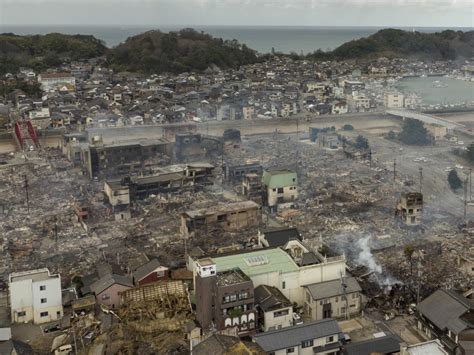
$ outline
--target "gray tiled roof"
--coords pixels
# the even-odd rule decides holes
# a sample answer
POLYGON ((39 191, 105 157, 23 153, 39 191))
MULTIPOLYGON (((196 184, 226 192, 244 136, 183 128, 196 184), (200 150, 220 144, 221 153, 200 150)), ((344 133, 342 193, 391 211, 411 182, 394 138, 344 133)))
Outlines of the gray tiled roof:
POLYGON ((301 240, 300 234, 296 228, 276 228, 263 231, 265 238, 268 243, 270 247, 282 246, 286 244, 289 240, 296 239, 301 240))
POLYGON ((108 288, 115 284, 119 284, 125 286, 127 286, 131 288, 135 286, 133 284, 127 277, 123 276, 114 274, 108 274, 110 275, 106 275, 90 285, 90 290, 97 295, 99 294, 108 288))
POLYGON ((431 295, 418 304, 417 308, 419 312, 440 329, 449 329, 457 334, 467 327, 466 323, 459 318, 469 310, 474 310, 474 304, 470 299, 465 298, 451 290, 446 290, 442 289, 436 291, 431 295))
POLYGON ((253 337, 253 339, 264 351, 269 352, 299 346, 303 341, 316 339, 339 334, 341 331, 336 321, 332 319, 326 319, 322 320, 314 321, 299 325, 280 329, 259 334, 253 337))
MULTIPOLYGON (((330 281, 306 285, 305 288, 307 288, 311 295, 314 300, 323 299, 343 295, 344 291, 340 279, 330 281)), ((348 295, 348 293, 360 292, 361 288, 356 279, 352 277, 348 277, 344 280, 347 286, 345 291, 348 295)))
POLYGON ((385 354, 398 353, 400 350, 400 344, 397 338, 392 335, 384 337, 366 340, 366 341, 357 342, 344 346, 343 355, 367 355, 373 353, 373 352, 385 354))
POLYGON ((254 289, 254 293, 255 303, 265 312, 272 310, 280 309, 290 307, 292 306, 292 303, 283 295, 279 289, 271 286, 265 285, 260 285, 254 289))

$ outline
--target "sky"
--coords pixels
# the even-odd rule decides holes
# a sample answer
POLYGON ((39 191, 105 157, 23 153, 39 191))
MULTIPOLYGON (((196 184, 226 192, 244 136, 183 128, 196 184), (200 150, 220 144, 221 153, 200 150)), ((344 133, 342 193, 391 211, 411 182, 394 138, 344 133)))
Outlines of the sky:
POLYGON ((321 26, 434 27, 474 27, 474 0, 469 0, 0 0, 0 25, 98 25, 145 26, 149 25, 160 26, 224 25, 239 26, 251 25, 280 26, 321 26))

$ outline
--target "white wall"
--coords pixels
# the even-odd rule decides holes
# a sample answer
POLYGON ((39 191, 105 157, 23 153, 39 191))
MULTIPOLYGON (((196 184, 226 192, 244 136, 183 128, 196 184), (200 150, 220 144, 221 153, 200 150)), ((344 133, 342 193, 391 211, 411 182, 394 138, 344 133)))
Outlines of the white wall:
POLYGON ((264 327, 265 325, 264 331, 267 331, 271 329, 276 329, 288 327, 293 325, 293 311, 292 307, 283 308, 283 309, 265 312, 264 317, 264 327), (289 314, 276 317, 274 315, 275 312, 284 311, 282 310, 287 310, 289 314))
POLYGON ((12 322, 28 322, 32 321, 37 324, 47 322, 58 319, 57 313, 59 310, 61 318, 63 313, 61 287, 61 282, 59 277, 56 277, 33 283, 31 279, 13 282, 9 284, 10 294, 11 310, 12 322), (16 313, 26 311, 26 315, 22 317, 18 317, 16 313), (48 312, 48 316, 44 317, 39 316, 41 312, 48 312), (40 286, 47 286, 44 291, 40 291, 40 286), (42 298, 46 299, 46 303, 41 303, 42 298))

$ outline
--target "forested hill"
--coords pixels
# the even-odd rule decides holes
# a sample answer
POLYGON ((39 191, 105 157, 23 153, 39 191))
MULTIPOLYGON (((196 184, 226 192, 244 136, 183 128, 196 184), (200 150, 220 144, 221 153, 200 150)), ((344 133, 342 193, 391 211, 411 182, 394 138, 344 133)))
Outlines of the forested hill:
POLYGON ((207 34, 197 32, 191 29, 184 29, 178 32, 165 33, 158 31, 149 31, 129 38, 123 43, 114 48, 109 52, 108 61, 112 68, 119 71, 132 71, 150 73, 170 72, 175 73, 197 70, 204 70, 213 64, 221 68, 236 68, 241 65, 258 62, 259 58, 256 52, 245 45, 233 40, 232 41, 215 38, 207 34))
POLYGON ((4 33, 0 35, 0 74, 10 72, 16 72, 21 67, 28 67, 37 70, 41 70, 61 64, 65 59, 74 60, 91 58, 105 55, 108 49, 103 42, 90 35, 68 35, 56 33, 52 33, 44 35, 32 35, 22 36, 9 33, 4 33))
POLYGON ((474 31, 467 32, 447 30, 435 33, 429 33, 411 32, 395 29, 384 29, 370 36, 345 43, 334 50, 330 52, 317 51, 307 56, 314 59, 331 60, 362 59, 374 59, 379 57, 419 59, 430 60, 451 60, 461 58, 471 58, 474 54, 474 31))

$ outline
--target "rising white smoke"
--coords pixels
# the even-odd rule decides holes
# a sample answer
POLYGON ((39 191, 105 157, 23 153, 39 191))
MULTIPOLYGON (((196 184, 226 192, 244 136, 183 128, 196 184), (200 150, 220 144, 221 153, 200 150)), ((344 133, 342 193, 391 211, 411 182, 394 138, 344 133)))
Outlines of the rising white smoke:
POLYGON ((368 267, 369 271, 373 272, 378 281, 381 286, 388 286, 398 282, 398 281, 391 276, 384 273, 382 267, 375 259, 370 249, 369 244, 370 236, 357 240, 356 244, 360 251, 355 261, 359 264, 368 267))

